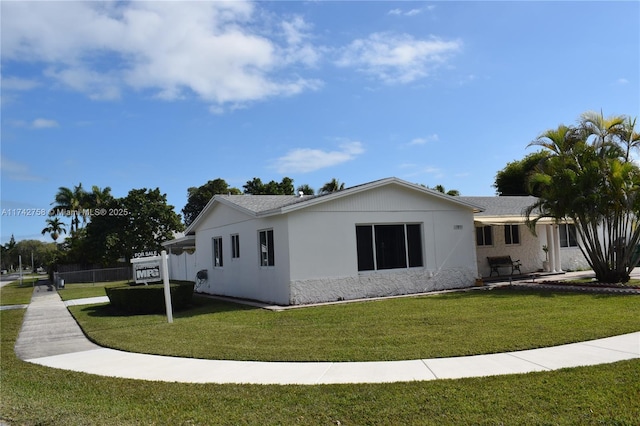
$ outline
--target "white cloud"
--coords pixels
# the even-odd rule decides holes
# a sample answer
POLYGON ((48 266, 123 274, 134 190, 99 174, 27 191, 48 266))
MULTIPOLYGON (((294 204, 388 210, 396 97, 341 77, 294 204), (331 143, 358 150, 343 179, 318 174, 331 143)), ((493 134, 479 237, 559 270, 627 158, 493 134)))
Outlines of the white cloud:
POLYGON ((10 2, 3 6, 2 58, 7 60, 45 62, 48 66, 46 75, 64 86, 83 93, 93 99, 104 100, 118 99, 126 88, 149 91, 158 98, 172 100, 194 95, 211 104, 214 111, 219 111, 224 106, 260 100, 276 96, 288 96, 320 87, 319 81, 280 76, 284 67, 294 64, 314 65, 321 53, 306 41, 308 26, 300 16, 281 23, 282 42, 262 36, 254 4, 246 1, 222 2, 207 1, 203 2, 10 2))
POLYGON ((428 76, 432 70, 446 63, 449 57, 461 49, 462 45, 461 41, 455 40, 446 41, 436 37, 425 39, 417 39, 407 34, 381 33, 375 33, 364 39, 357 39, 345 48, 337 62, 337 66, 348 67, 355 67, 360 71, 390 84, 399 83, 409 83, 428 76))
POLYGON ((327 151, 319 149, 303 148, 298 148, 289 152, 284 156, 277 159, 274 164, 274 168, 281 173, 291 173, 295 172, 302 173, 310 172, 340 164, 354 159, 364 152, 363 143, 356 141, 346 141, 339 146, 340 150, 331 151, 327 151))
POLYGON ((423 8, 416 8, 405 11, 405 10, 397 8, 389 10, 387 13, 388 15, 399 16, 409 16, 407 17, 415 16, 422 13, 424 11, 431 11, 435 9, 435 5, 431 5, 423 8))
POLYGON ((422 145, 426 144, 430 142, 436 142, 439 140, 439 136, 437 134, 433 134, 426 137, 420 137, 412 139, 408 144, 410 146, 422 145))
POLYGON ((1 85, 3 90, 24 91, 32 90, 40 85, 38 81, 30 79, 21 78, 15 77, 6 77, 2 77, 1 85))
POLYGON ((3 156, 0 156, 0 170, 2 170, 2 173, 7 175, 10 180, 19 181, 42 181, 42 178, 31 173, 28 166, 9 160, 3 156))
POLYGON ((628 79, 624 78, 619 78, 617 81, 617 83, 621 85, 625 85, 629 83, 628 79))
POLYGON ((57 121, 48 119, 40 118, 36 118, 38 119, 33 120, 31 124, 31 127, 38 129, 47 128, 51 128, 58 127, 59 125, 57 121))

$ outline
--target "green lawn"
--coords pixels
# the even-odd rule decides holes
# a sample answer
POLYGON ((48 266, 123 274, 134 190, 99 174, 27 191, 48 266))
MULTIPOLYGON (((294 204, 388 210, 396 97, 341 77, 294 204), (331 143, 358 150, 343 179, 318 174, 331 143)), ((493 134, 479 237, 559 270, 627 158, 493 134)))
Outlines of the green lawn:
POLYGON ((59 289, 58 293, 63 301, 102 296, 106 296, 104 288, 106 286, 115 286, 124 284, 128 281, 124 281, 87 283, 81 283, 67 284, 63 289, 59 289))
POLYGON ((2 287, 0 291, 0 306, 29 304, 30 302, 33 291, 34 282, 37 282, 38 278, 36 277, 31 277, 27 278, 24 278, 21 286, 19 281, 15 281, 2 287))
POLYGON ((363 302, 315 307, 276 312, 199 297, 195 307, 187 311, 174 313, 174 323, 169 325, 163 315, 115 315, 108 304, 70 307, 71 311, 87 334, 100 345, 136 352, 200 358, 278 361, 360 361, 416 359, 480 354, 527 349, 606 337, 640 330, 640 296, 580 294, 525 291, 504 289, 363 302))
POLYGON ((2 397, 0 401, 0 420, 8 424, 33 425, 231 425, 245 424, 252 425, 353 425, 458 425, 462 424, 495 425, 501 424, 608 425, 637 425, 640 412, 640 359, 605 365, 527 374, 468 379, 404 383, 306 386, 182 384, 115 379, 47 368, 19 361, 14 355, 13 346, 22 322, 24 310, 0 312, 1 336, 0 380, 2 384, 2 397))

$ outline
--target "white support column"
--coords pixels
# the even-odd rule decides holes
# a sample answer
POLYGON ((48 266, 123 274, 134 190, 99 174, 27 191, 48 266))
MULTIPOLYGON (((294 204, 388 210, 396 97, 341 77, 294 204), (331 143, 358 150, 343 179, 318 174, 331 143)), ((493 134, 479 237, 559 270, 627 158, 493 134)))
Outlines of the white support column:
POLYGON ((547 272, 551 271, 555 272, 555 249, 553 244, 552 233, 552 225, 545 225, 546 237, 546 245, 548 249, 548 271, 544 271, 547 272))
POLYGON ((553 227, 554 252, 555 272, 563 272, 561 267, 560 250, 560 245, 559 226, 556 224, 554 224, 553 227))

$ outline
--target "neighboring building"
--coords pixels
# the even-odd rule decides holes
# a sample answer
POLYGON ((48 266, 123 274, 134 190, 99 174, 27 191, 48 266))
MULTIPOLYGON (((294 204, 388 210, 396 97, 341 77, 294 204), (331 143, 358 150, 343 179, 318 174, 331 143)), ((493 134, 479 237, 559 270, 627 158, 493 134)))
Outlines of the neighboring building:
POLYGON ((162 243, 169 255, 168 262, 171 280, 193 281, 196 275, 195 248, 195 235, 186 236, 182 233, 175 233, 173 239, 162 243))
MULTIPOLYGON (((477 261, 479 274, 485 277, 490 276, 490 269, 487 260, 487 256, 511 256, 512 260, 520 260, 522 274, 545 270, 555 272, 589 269, 589 265, 578 247, 578 240, 574 225, 568 222, 557 224, 551 219, 544 218, 537 222, 535 236, 526 225, 525 209, 535 203, 537 199, 531 196, 495 196, 491 197, 459 197, 464 201, 476 205, 482 206, 484 211, 475 214, 477 261), (543 246, 548 247, 548 255, 543 250, 543 246)), ((511 271, 503 269, 503 275, 511 271)))
POLYGON ((474 214, 483 210, 473 202, 459 197, 453 197, 395 178, 387 178, 328 194, 317 196, 216 195, 187 229, 183 239, 165 242, 166 249, 173 250, 172 245, 192 244, 195 237, 195 270, 207 270, 207 282, 200 288, 203 292, 286 305, 408 294, 472 286, 478 276, 475 243, 474 214))

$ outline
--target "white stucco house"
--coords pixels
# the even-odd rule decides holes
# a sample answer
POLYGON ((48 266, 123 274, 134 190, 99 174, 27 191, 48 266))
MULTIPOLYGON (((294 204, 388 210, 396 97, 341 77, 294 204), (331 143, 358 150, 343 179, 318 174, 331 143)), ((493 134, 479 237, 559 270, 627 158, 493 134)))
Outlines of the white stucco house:
MULTIPOLYGON (((514 260, 520 260, 522 274, 541 271, 554 272, 590 269, 588 263, 578 246, 579 240, 573 224, 567 221, 558 223, 551 219, 543 218, 537 223, 535 236, 526 225, 525 209, 535 203, 537 199, 531 196, 495 196, 491 197, 459 197, 465 202, 480 206, 484 209, 474 215, 475 229, 475 241, 479 274, 484 277, 488 277, 492 274, 486 257, 495 256, 509 256, 514 260), (548 248, 547 254, 543 250, 543 245, 548 248)), ((508 275, 508 269, 503 269, 503 275, 508 275)))
POLYGON ((472 286, 478 276, 474 216, 483 209, 470 200, 450 196, 395 178, 387 178, 324 195, 311 196, 245 195, 215 195, 187 229, 183 238, 164 243, 170 251, 181 244, 195 247, 195 271, 206 270, 207 279, 199 290, 207 293, 256 300, 283 305, 300 304, 415 293, 472 286))

